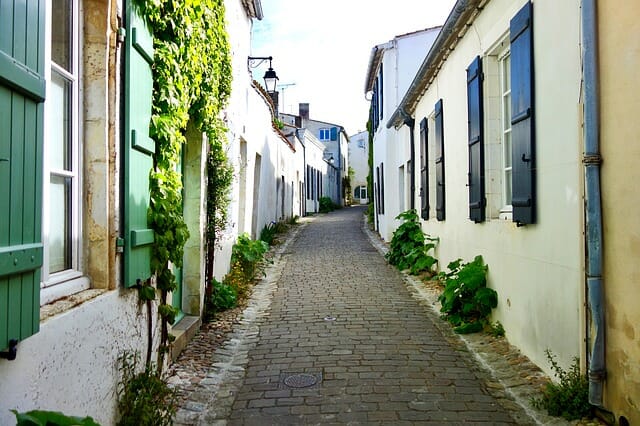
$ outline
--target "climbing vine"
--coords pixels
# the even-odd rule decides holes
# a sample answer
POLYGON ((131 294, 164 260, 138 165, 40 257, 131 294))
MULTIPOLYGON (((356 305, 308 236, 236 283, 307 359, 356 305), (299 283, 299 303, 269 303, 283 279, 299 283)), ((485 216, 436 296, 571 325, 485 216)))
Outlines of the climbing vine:
MULTIPOLYGON (((150 178, 151 203, 148 213, 148 223, 156 231, 151 266, 156 276, 156 286, 161 295, 158 309, 161 319, 160 347, 157 366, 160 373, 168 346, 168 324, 173 323, 178 310, 167 303, 167 295, 178 287, 172 266, 181 267, 185 244, 189 236, 182 212, 182 185, 181 174, 178 170, 187 125, 191 120, 198 130, 205 134, 209 140, 208 168, 208 211, 210 227, 207 233, 207 242, 210 251, 215 243, 215 236, 226 227, 228 200, 233 171, 225 154, 226 129, 220 114, 228 99, 231 89, 231 69, 230 50, 225 25, 224 0, 200 0, 178 1, 156 0, 135 0, 135 6, 145 19, 154 37, 154 57, 153 68, 154 90, 150 133, 156 144, 156 152, 150 178)), ((139 294, 147 303, 155 297, 155 291, 143 290, 139 294)))

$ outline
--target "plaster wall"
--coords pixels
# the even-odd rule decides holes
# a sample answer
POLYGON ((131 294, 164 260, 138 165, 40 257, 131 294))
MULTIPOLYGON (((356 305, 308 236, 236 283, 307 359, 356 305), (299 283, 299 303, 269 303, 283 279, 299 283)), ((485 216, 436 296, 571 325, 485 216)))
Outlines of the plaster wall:
MULTIPOLYGON (((113 290, 42 322, 40 332, 19 343, 17 358, 13 361, 0 360, 0 424, 5 425, 15 424, 15 416, 8 410, 15 409, 21 412, 36 409, 60 411, 68 415, 91 416, 103 426, 115 425, 116 405, 116 384, 119 379, 118 358, 124 351, 138 351, 144 360, 146 352, 146 308, 138 306, 136 290, 113 290)), ((157 317, 154 309, 154 324, 157 317)))
POLYGON ((640 66, 640 24, 637 18, 640 14, 640 5, 637 1, 627 0, 614 6, 605 1, 598 1, 598 29, 601 103, 600 118, 601 153, 603 160, 601 173, 604 243, 604 272, 603 277, 605 296, 607 378, 605 382, 605 407, 613 412, 618 420, 623 415, 631 425, 640 423, 640 318, 638 284, 640 280, 640 227, 635 213, 640 197, 640 189, 636 183, 640 180, 640 171, 637 166, 637 161, 640 156, 640 146, 637 142, 640 126, 636 116, 640 108, 637 86, 637 70, 640 66))
MULTIPOLYGON (((369 148, 368 131, 363 131, 351 136, 348 150, 350 167, 354 170, 354 175, 351 184, 353 197, 353 191, 359 186, 367 186, 367 177, 369 173, 368 158, 369 148)), ((368 202, 372 195, 368 193, 368 198, 363 200, 364 203, 368 202)), ((362 200, 354 198, 354 201, 357 205, 362 200)))
MULTIPOLYGON (((425 232, 441 239, 436 253, 441 269, 457 257, 469 261, 480 254, 489 266, 488 283, 498 292, 499 303, 491 319, 503 323, 509 341, 548 373, 552 373, 544 353, 547 348, 557 355, 561 366, 566 367, 583 352, 583 265, 581 149, 579 108, 580 88, 579 2, 575 0, 560 2, 549 0, 537 0, 534 5, 534 31, 538 223, 521 227, 495 216, 480 224, 475 224, 468 219, 468 197, 467 106, 465 70, 477 54, 485 57, 500 39, 508 33, 510 19, 524 5, 525 1, 493 0, 487 4, 444 63, 438 75, 420 100, 414 115, 416 122, 433 114, 434 106, 438 99, 443 98, 446 193, 446 220, 438 223, 433 216, 422 225, 425 232)), ((490 142, 485 148, 485 169, 495 169, 500 154, 490 150, 490 142)), ((488 175, 487 188, 491 187, 495 175, 488 175)), ((429 191, 434 191, 433 180, 429 191)))

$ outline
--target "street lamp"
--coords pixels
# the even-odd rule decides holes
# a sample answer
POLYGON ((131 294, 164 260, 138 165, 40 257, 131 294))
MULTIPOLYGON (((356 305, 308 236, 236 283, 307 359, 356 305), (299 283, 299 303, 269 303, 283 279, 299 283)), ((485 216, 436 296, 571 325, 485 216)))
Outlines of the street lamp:
POLYGON ((272 56, 264 57, 254 57, 248 56, 248 68, 254 68, 258 66, 267 60, 269 61, 269 67, 265 74, 263 78, 264 80, 266 91, 271 94, 276 92, 276 86, 279 79, 276 74, 271 65, 272 60, 272 56))

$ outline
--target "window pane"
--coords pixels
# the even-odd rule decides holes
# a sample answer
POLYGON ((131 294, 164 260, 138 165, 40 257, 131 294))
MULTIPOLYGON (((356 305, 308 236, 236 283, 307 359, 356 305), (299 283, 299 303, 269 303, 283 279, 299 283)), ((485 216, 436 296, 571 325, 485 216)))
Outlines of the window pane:
POLYGON ((71 178, 56 176, 51 176, 50 191, 49 216, 50 221, 49 236, 49 273, 59 272, 71 268, 70 261, 71 240, 70 235, 71 211, 70 207, 71 185, 71 178))
POLYGON ((512 166, 512 152, 511 135, 511 131, 509 131, 504 133, 504 165, 505 169, 510 169, 512 166))
POLYGON ((52 71, 51 90, 51 94, 47 102, 51 102, 49 124, 49 136, 50 140, 49 159, 50 165, 53 170, 70 170, 70 123, 69 116, 71 95, 71 83, 54 71, 52 71))
POLYGON ((52 26, 51 49, 52 61, 70 72, 72 65, 71 44, 71 27, 72 9, 71 0, 52 0, 52 26))
POLYGON ((506 170, 505 173, 505 205, 510 206, 512 203, 512 174, 511 170, 506 170))

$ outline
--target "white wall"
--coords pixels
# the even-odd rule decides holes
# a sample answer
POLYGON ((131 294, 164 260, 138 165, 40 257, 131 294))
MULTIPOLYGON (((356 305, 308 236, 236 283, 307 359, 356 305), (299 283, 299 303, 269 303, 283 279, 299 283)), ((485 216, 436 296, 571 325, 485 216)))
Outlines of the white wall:
MULTIPOLYGON (((477 54, 484 55, 508 31, 510 18, 526 3, 521 0, 493 0, 485 8, 451 54, 433 83, 420 101, 414 116, 417 122, 431 114, 438 99, 443 98, 446 190, 446 221, 437 222, 433 210, 429 221, 423 222, 424 232, 441 238, 437 253, 441 268, 456 258, 472 260, 475 255, 482 255, 489 266, 489 285, 498 292, 499 304, 492 317, 504 325, 509 341, 517 346, 530 358, 550 374, 549 366, 544 354, 545 349, 550 348, 563 365, 569 365, 573 357, 581 354, 583 286, 582 212, 581 147, 578 111, 580 87, 579 2, 575 0, 560 3, 552 0, 536 0, 534 7, 534 29, 538 223, 520 228, 510 221, 491 218, 478 225, 468 219, 467 173, 468 169, 467 136, 467 112, 465 70, 477 54)), ((494 167, 501 155, 486 148, 485 169, 494 167)), ((487 177, 487 188, 492 185, 491 176, 487 177)), ((434 191, 435 183, 431 180, 430 191, 434 191)))
MULTIPOLYGON (((15 416, 8 410, 15 409, 21 412, 36 409, 60 411, 68 415, 91 416, 103 426, 115 424, 116 404, 116 384, 119 379, 117 359, 125 351, 139 351, 143 360, 146 354, 146 327, 147 323, 146 308, 139 308, 137 290, 115 290, 108 292, 41 323, 40 332, 19 343, 17 357, 14 361, 0 360, 0 424, 5 425, 15 424, 15 416)), ((155 325, 158 317, 154 308, 153 319, 155 325)))
MULTIPOLYGON (((363 131, 351 136, 348 148, 349 156, 349 166, 354 170, 354 175, 351 184, 352 190, 352 198, 353 196, 353 192, 358 186, 367 185, 367 177, 369 173, 368 158, 369 148, 368 131, 363 131), (362 147, 358 146, 362 143, 362 147)), ((371 199, 372 194, 368 194, 368 198, 361 201, 366 204, 370 198, 371 199)), ((360 199, 353 199, 356 204, 360 203, 360 199)))

